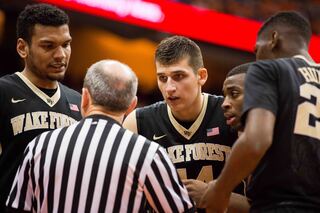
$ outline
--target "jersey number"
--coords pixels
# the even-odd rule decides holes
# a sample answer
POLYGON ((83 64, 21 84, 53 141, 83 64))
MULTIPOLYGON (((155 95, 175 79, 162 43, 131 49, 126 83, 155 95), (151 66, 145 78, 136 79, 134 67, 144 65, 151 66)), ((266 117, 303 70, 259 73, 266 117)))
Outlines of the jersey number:
MULTIPOLYGON (((203 166, 196 179, 197 180, 202 181, 208 183, 213 180, 213 173, 212 166, 210 165, 206 166, 203 166)), ((187 179, 187 175, 186 168, 178 168, 177 171, 181 179, 187 179)))
POLYGON ((311 96, 314 96, 316 100, 315 104, 308 102, 306 102, 299 104, 297 111, 296 119, 295 124, 294 133, 297 134, 308 136, 320 140, 320 124, 319 120, 320 116, 320 89, 312 85, 308 84, 304 84, 300 86, 300 95, 305 98, 311 100, 311 96), (314 125, 310 125, 309 123, 311 116, 315 117, 315 123, 314 125))

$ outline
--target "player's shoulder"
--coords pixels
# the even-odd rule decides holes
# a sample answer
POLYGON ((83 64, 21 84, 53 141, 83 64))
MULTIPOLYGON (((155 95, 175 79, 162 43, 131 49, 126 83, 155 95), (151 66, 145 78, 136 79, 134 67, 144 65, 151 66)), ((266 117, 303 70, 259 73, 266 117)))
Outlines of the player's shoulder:
POLYGON ((211 108, 216 105, 222 106, 220 105, 223 103, 224 99, 224 97, 220 95, 211 94, 207 93, 203 93, 204 97, 208 99, 207 104, 208 107, 211 108))
POLYGON ((74 104, 78 104, 80 108, 81 98, 81 94, 75 90, 68 87, 69 86, 64 85, 61 83, 59 83, 60 88, 62 92, 69 101, 74 104))
POLYGON ((255 62, 254 62, 250 65, 248 73, 249 72, 251 72, 249 71, 253 69, 251 68, 259 69, 263 68, 263 70, 267 68, 271 68, 275 66, 277 66, 277 64, 283 63, 279 61, 281 60, 279 59, 266 59, 264 60, 259 60, 255 62))
MULTIPOLYGON (((264 71, 267 68, 274 68, 285 67, 292 66, 289 64, 296 63, 306 63, 304 62, 306 61, 299 57, 289 57, 285 58, 269 59, 263 60, 259 60, 255 62, 252 63, 251 67, 254 67, 265 68, 264 71)), ((250 71, 250 68, 249 69, 250 71)))
POLYGON ((12 85, 16 85, 18 83, 19 79, 19 77, 15 74, 9 74, 2 76, 0 79, 0 86, 6 85, 4 86, 12 85))
POLYGON ((59 82, 60 89, 65 93, 68 95, 75 96, 76 96, 80 97, 81 95, 79 92, 73 89, 72 89, 65 85, 59 82))
POLYGON ((224 99, 225 98, 221 95, 218 95, 206 93, 203 93, 203 95, 208 97, 208 101, 220 101, 224 99))
POLYGON ((250 66, 248 71, 247 74, 247 78, 254 76, 259 78, 263 76, 267 77, 267 78, 275 80, 276 79, 280 77, 278 76, 286 76, 291 73, 294 72, 300 67, 304 66, 308 66, 309 62, 305 58, 297 56, 292 57, 264 60, 260 60, 255 62, 250 66))
POLYGON ((136 113, 140 113, 138 114, 145 113, 156 113, 160 111, 165 109, 167 106, 167 104, 163 101, 160 101, 156 102, 152 104, 146 106, 140 107, 136 109, 136 113))
MULTIPOLYGON (((274 80, 278 79, 282 72, 290 67, 290 58, 283 58, 279 59, 275 59, 259 60, 255 62, 252 63, 249 68, 246 75, 246 79, 259 79, 263 81, 266 79, 274 80)), ((250 80, 245 80, 248 81, 252 81, 250 80)))

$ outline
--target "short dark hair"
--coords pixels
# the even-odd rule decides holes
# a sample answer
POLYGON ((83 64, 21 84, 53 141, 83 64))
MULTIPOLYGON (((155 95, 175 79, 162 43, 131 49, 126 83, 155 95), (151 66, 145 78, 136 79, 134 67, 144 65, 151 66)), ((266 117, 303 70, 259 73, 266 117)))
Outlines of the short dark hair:
POLYGON ((231 69, 226 76, 226 78, 230 77, 231 76, 244 73, 245 74, 246 74, 251 64, 252 66, 253 62, 247 62, 249 63, 245 63, 237 66, 231 69))
POLYGON ((34 28, 35 24, 39 24, 47 26, 60 26, 65 24, 69 24, 69 18, 67 14, 62 10, 54 6, 47 4, 40 3, 40 4, 27 5, 23 11, 19 15, 17 21, 16 30, 17 38, 21 38, 30 43, 34 28))
POLYGON ((258 33, 258 37, 259 36, 264 32, 271 29, 272 27, 279 26, 283 26, 288 27, 293 29, 297 35, 299 35, 303 37, 308 44, 309 42, 312 34, 310 22, 303 16, 299 13, 295 11, 284 11, 282 12, 276 13, 276 14, 268 18, 260 29, 258 33))
POLYGON ((200 49, 198 45, 193 41, 183 36, 173 36, 165 39, 161 41, 156 50, 155 55, 155 60, 158 62, 163 65, 172 65, 178 62, 185 57, 189 57, 189 65, 193 68, 195 72, 200 68, 204 67, 203 62, 202 54, 200 49))

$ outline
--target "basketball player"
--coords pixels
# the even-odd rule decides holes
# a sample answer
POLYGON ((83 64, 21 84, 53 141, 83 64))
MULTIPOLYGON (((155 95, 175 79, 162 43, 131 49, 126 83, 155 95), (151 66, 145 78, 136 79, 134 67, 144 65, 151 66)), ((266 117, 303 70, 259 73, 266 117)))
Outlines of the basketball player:
MULTIPOLYGON (((172 161, 175 165, 181 178, 186 180, 184 182, 192 198, 197 204, 207 186, 208 182, 218 177, 233 144, 237 136, 236 131, 232 132, 230 128, 226 123, 221 107, 223 101, 223 97, 202 93, 202 87, 206 82, 208 75, 207 71, 204 67, 201 51, 199 47, 196 43, 185 37, 181 36, 174 36, 163 40, 156 49, 155 57, 158 86, 163 96, 164 100, 145 107, 136 109, 126 119, 123 126, 150 139, 165 147, 172 161)), ((239 186, 235 191, 243 195, 243 186, 239 186)), ((243 196, 238 196, 234 199, 237 199, 243 196)))
POLYGON ((242 131, 242 127, 240 119, 241 117, 242 109, 244 94, 244 82, 247 71, 249 67, 252 63, 246 63, 235 67, 229 71, 223 84, 223 88, 224 100, 222 104, 222 108, 224 112, 224 115, 227 121, 227 124, 240 132, 242 131))
POLYGON ((230 194, 235 186, 244 178, 253 173, 248 189, 248 197, 252 200, 250 212, 279 212, 320 212, 320 184, 319 180, 320 174, 320 127, 319 123, 320 113, 320 65, 315 63, 308 52, 308 48, 311 36, 311 30, 309 22, 302 16, 295 12, 280 12, 269 18, 259 31, 256 46, 256 59, 273 59, 271 60, 259 61, 250 66, 245 82, 245 94, 242 119, 245 123, 245 129, 235 144, 223 171, 216 181, 210 183, 200 205, 207 208, 207 212, 224 212, 227 207, 230 194))
POLYGON ((0 145, 1 149, 0 162, 0 212, 4 212, 5 204, 10 188, 19 164, 23 156, 24 149, 31 140, 39 134, 45 131, 69 125, 81 119, 80 108, 80 104, 81 98, 79 93, 57 82, 63 79, 67 68, 71 52, 71 38, 68 25, 69 19, 66 13, 55 7, 45 4, 35 4, 26 7, 19 15, 17 23, 17 44, 16 48, 18 53, 23 60, 25 64, 23 71, 2 77, 0 80, 0 145))

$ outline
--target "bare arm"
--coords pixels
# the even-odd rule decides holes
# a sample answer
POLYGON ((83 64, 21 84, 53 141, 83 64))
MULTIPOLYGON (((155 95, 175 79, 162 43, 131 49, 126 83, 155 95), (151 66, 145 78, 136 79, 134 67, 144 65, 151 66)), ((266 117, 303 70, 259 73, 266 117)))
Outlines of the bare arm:
POLYGON ((125 119, 123 123, 123 127, 130 130, 135 133, 138 133, 137 128, 136 112, 136 110, 135 110, 131 112, 125 119))
POLYGON ((248 213, 249 211, 250 206, 247 198, 243 195, 235 193, 232 193, 229 201, 227 213, 248 213))
POLYGON ((224 212, 227 207, 231 193, 235 186, 243 179, 250 175, 272 144, 273 132, 275 121, 275 115, 270 111, 260 108, 256 108, 249 111, 244 132, 238 139, 234 146, 221 174, 217 180, 210 183, 208 188, 201 200, 200 205, 207 208, 207 212, 224 212))
MULTIPOLYGON (((195 201, 196 205, 198 205, 203 194, 207 188, 208 184, 204 182, 198 180, 190 179, 184 179, 186 180, 182 180, 182 181, 185 185, 191 198, 195 201)), ((232 193, 230 199, 228 206, 228 213, 245 213, 249 212, 249 204, 247 198, 244 196, 236 193, 232 193)))

